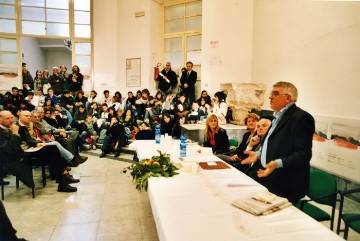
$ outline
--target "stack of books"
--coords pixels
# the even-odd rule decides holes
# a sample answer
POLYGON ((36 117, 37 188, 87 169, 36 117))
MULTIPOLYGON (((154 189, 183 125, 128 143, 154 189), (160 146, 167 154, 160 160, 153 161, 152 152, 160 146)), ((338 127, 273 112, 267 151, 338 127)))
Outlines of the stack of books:
POLYGON ((266 215, 280 210, 290 206, 292 205, 286 198, 280 197, 267 191, 261 191, 249 196, 243 197, 236 200, 232 201, 232 205, 255 215, 266 215))

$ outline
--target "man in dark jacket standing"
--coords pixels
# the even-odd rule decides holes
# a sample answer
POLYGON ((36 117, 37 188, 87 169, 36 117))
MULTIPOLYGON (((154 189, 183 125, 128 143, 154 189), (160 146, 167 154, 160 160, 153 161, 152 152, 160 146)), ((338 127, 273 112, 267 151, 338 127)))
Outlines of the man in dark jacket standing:
POLYGON ((189 61, 189 62, 186 63, 187 72, 183 73, 180 80, 181 84, 182 91, 184 92, 189 103, 193 103, 195 100, 195 86, 197 79, 197 72, 192 69, 193 67, 193 63, 189 61))
POLYGON ((269 97, 270 101, 270 105, 274 112, 275 117, 262 143, 262 147, 261 151, 255 152, 244 152, 250 156, 241 162, 243 164, 253 164, 258 167, 257 175, 259 182, 269 189, 269 191, 279 196, 285 197, 294 204, 300 199, 306 195, 308 190, 310 170, 310 162, 312 155, 312 139, 315 129, 315 122, 313 117, 307 112, 297 107, 295 103, 298 95, 297 89, 292 83, 286 82, 279 82, 274 85, 269 97))
POLYGON ((168 91, 172 91, 172 87, 173 88, 176 86, 177 82, 177 76, 175 72, 171 69, 171 63, 169 62, 167 62, 165 67, 160 73, 157 78, 158 82, 158 89, 160 89, 165 96, 168 91))

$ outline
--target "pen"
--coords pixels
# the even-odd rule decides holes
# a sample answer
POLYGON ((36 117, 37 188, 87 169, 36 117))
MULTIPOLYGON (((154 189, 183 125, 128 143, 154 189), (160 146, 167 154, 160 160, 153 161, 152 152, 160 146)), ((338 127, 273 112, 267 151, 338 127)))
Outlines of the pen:
POLYGON ((264 203, 267 204, 272 204, 272 203, 262 198, 256 197, 252 197, 253 199, 264 203))

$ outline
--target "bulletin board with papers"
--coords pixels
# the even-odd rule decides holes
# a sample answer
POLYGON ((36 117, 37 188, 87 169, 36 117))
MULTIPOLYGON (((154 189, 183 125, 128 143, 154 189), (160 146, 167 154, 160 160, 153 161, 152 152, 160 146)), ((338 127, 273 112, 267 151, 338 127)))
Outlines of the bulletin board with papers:
POLYGON ((349 119, 333 117, 319 116, 315 116, 316 130, 313 139, 313 149, 312 158, 310 163, 313 167, 321 169, 335 175, 351 181, 360 184, 360 120, 356 119, 349 119))
POLYGON ((141 58, 132 58, 130 59, 126 59, 126 87, 141 87, 141 58))

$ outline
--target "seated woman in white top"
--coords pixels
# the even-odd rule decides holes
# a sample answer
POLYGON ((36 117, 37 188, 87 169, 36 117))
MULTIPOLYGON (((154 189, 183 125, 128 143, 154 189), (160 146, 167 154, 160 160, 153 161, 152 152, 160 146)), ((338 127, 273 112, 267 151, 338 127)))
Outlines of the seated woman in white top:
POLYGON ((221 124, 226 124, 226 117, 228 109, 228 104, 227 106, 226 99, 227 95, 222 91, 219 91, 215 93, 214 98, 214 105, 212 111, 212 113, 216 115, 218 117, 220 125, 221 124))

